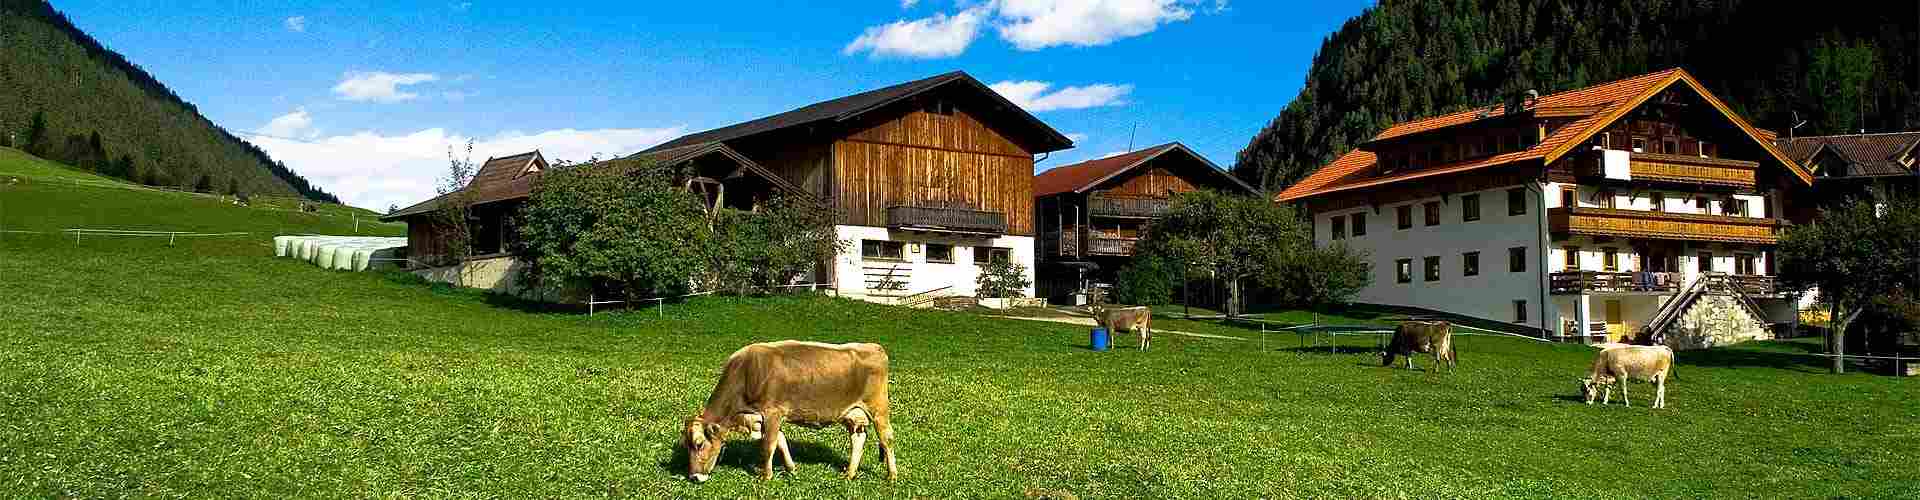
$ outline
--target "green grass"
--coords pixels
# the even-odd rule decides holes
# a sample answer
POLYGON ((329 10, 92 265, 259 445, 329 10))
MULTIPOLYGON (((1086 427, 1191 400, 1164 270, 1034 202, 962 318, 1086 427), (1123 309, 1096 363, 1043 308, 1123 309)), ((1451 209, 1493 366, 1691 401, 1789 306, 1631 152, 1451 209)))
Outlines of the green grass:
MULTIPOLYGON (((13 218, 23 221, 80 221, 101 224, 142 224, 144 218, 166 227, 182 216, 229 224, 237 218, 257 227, 270 220, 276 228, 307 225, 300 217, 348 218, 344 226, 352 235, 352 215, 360 216, 363 232, 404 233, 404 224, 378 224, 376 212, 346 205, 318 203, 315 213, 297 213, 299 201, 287 196, 255 196, 250 207, 237 207, 216 196, 155 189, 45 160, 15 149, 0 147, 0 219, 7 216, 4 212, 9 201, 18 209, 45 208, 13 218), (283 217, 240 215, 246 210, 263 213, 290 212, 283 217), (93 210, 99 213, 87 215, 71 215, 76 210, 93 210), (66 217, 46 218, 54 212, 66 213, 66 217), (160 213, 146 214, 148 208, 157 209, 160 213), (382 229, 369 230, 371 225, 382 229), (216 206, 227 210, 212 210, 216 206)), ((333 229, 340 224, 318 224, 320 228, 333 229)))
MULTIPOLYGON (((183 242, 179 246, 10 234, 0 240, 0 491, 11 497, 537 497, 998 498, 1067 493, 1083 498, 1422 497, 1913 497, 1920 494, 1920 383, 1859 373, 1833 377, 1795 341, 1681 354, 1666 410, 1579 404, 1574 383, 1593 354, 1588 348, 1486 336, 1460 338, 1460 372, 1449 375, 1380 368, 1369 337, 1345 336, 1341 355, 1303 346, 1291 335, 1271 335, 1265 344, 1163 335, 1144 353, 1123 337, 1114 352, 1089 352, 1084 327, 887 307, 815 297, 714 298, 589 318, 480 294, 424 285, 410 276, 335 272, 271 255, 264 238, 183 242), (751 446, 729 445, 714 480, 701 486, 684 482, 676 430, 704 400, 725 357, 744 343, 788 339, 883 342, 891 353, 901 479, 889 484, 870 460, 858 481, 835 477, 847 457, 844 432, 798 430, 790 437, 801 469, 764 484, 751 478, 751 446)), ((8 225, 166 224, 186 216, 208 228, 338 232, 331 219, 200 206, 141 212, 93 191, 0 190, 8 225)), ((1241 327, 1195 321, 1175 329, 1246 333, 1241 327)), ((1638 404, 1652 401, 1646 385, 1635 384, 1638 404)))

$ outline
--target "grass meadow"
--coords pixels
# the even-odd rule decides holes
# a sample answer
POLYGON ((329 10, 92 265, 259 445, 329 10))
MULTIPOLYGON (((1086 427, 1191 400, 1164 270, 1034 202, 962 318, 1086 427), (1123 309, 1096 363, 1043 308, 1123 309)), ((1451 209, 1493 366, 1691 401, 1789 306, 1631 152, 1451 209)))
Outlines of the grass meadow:
MULTIPOLYGON (((1113 352, 1091 352, 1083 327, 952 312, 908 310, 821 297, 708 298, 592 317, 424 283, 401 274, 335 272, 271 256, 270 232, 346 232, 339 219, 207 204, 185 195, 30 184, 0 187, 0 224, 25 230, 91 226, 256 231, 248 238, 196 241, 82 240, 43 234, 0 234, 0 492, 9 497, 533 497, 748 498, 1833 497, 1920 497, 1920 386, 1913 380, 1861 374, 1828 376, 1804 343, 1776 342, 1681 354, 1666 410, 1580 404, 1575 384, 1592 355, 1590 348, 1480 335, 1459 339, 1460 369, 1455 375, 1381 368, 1369 338, 1351 337, 1340 355, 1301 347, 1293 336, 1271 335, 1266 343, 1160 334, 1152 351, 1139 352, 1124 335, 1113 352), (745 343, 787 339, 881 342, 890 350, 901 478, 886 482, 871 450, 859 480, 837 478, 847 456, 845 432, 796 430, 790 437, 800 469, 765 483, 752 479, 754 452, 744 441, 728 447, 713 481, 700 486, 683 481, 684 459, 676 450, 678 427, 703 402, 725 357, 745 343)), ((1211 322, 1164 320, 1161 328, 1253 338, 1260 332, 1211 322)), ((1651 403, 1650 387, 1635 383, 1636 404, 1651 403)))

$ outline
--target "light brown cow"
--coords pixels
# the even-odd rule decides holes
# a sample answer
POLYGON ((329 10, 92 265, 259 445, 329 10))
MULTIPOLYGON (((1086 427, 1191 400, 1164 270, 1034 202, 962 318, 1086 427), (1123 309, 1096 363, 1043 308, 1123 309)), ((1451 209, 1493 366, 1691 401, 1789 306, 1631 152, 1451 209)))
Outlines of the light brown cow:
POLYGON ((1593 404, 1597 390, 1603 404, 1609 404, 1613 385, 1619 385, 1626 405, 1631 406, 1624 381, 1641 380, 1653 383, 1657 387, 1653 409, 1666 407, 1665 392, 1665 382, 1672 373, 1674 352, 1666 346, 1624 346, 1608 348, 1597 354, 1587 377, 1580 380, 1583 398, 1587 404, 1593 404))
POLYGON ((1382 367, 1390 366, 1396 356, 1405 356, 1408 369, 1414 369, 1413 353, 1430 353, 1434 356, 1435 371, 1443 361, 1450 374, 1455 370, 1456 356, 1451 340, 1452 327, 1450 323, 1445 321, 1408 321, 1398 325, 1383 357, 1382 367))
POLYGON ((791 424, 815 429, 838 424, 851 432, 851 453, 846 478, 856 477, 869 426, 878 433, 880 454, 886 465, 888 480, 897 477, 888 399, 888 355, 882 346, 868 343, 835 345, 811 342, 783 341, 748 345, 729 356, 722 374, 701 413, 689 420, 681 436, 689 458, 689 478, 697 483, 708 480, 729 433, 744 433, 759 439, 762 456, 761 479, 771 479, 774 454, 778 452, 789 471, 795 467, 781 426, 791 424))
POLYGON ((1151 311, 1149 307, 1143 306, 1112 308, 1102 305, 1089 306, 1089 310, 1099 326, 1106 329, 1113 334, 1117 334, 1124 329, 1130 331, 1138 336, 1141 350, 1148 350, 1152 334, 1151 327, 1151 311))

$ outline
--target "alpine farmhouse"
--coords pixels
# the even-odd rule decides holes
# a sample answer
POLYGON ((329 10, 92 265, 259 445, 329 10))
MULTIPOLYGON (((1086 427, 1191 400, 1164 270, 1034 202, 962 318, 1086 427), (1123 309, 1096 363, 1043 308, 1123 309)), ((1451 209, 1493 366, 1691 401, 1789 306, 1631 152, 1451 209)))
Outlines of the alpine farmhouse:
POLYGON ((1423 311, 1550 338, 1593 342, 1638 339, 1694 348, 1772 337, 1768 326, 1793 320, 1796 300, 1773 289, 1774 247, 1789 220, 1807 220, 1814 208, 1799 201, 1809 193, 1814 177, 1776 146, 1774 134, 1756 129, 1682 69, 1673 69, 1541 97, 1527 93, 1494 105, 1396 124, 1275 196, 1277 201, 1297 204, 1312 219, 1317 245, 1341 244, 1369 252, 1375 276, 1356 301, 1423 311))

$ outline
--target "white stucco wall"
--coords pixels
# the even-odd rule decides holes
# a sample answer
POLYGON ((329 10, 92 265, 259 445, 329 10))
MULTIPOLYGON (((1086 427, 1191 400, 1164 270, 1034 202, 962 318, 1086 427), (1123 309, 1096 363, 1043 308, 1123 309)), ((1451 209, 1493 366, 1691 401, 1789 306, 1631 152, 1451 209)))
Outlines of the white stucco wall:
POLYGON ((1526 326, 1541 327, 1543 315, 1553 317, 1552 306, 1543 307, 1540 242, 1546 237, 1539 188, 1523 188, 1528 209, 1524 215, 1508 215, 1508 192, 1509 187, 1380 205, 1314 214, 1315 242, 1321 245, 1332 244, 1332 218, 1341 215, 1346 221, 1344 244, 1368 252, 1373 268, 1373 282, 1356 296, 1356 302, 1408 306, 1512 323, 1516 320, 1514 300, 1526 300, 1526 326), (1479 194, 1480 220, 1469 222, 1463 220, 1464 195, 1479 194), (1510 272, 1508 252, 1513 247, 1526 248, 1526 269, 1522 272, 1510 272), (1425 226, 1424 204, 1428 202, 1441 202, 1441 220, 1438 226, 1425 226), (1413 278, 1411 283, 1397 283, 1396 260, 1412 258, 1413 278), (1463 253, 1479 251, 1479 275, 1463 276, 1463 253), (1440 256, 1440 280, 1425 282, 1424 258, 1440 256), (1403 205, 1413 205, 1413 227, 1398 230, 1396 210, 1403 205), (1364 212, 1368 227, 1365 236, 1353 236, 1351 214, 1364 212))
MULTIPOLYGON (((1027 236, 1009 236, 991 237, 896 231, 881 227, 836 225, 837 238, 850 244, 836 258, 833 271, 835 289, 843 296, 884 302, 892 298, 952 286, 938 295, 975 296, 979 267, 974 264, 975 247, 997 247, 1010 249, 1012 261, 1026 267, 1026 277, 1030 283, 1033 279, 1034 257, 1034 238, 1027 236), (899 241, 907 244, 903 261, 869 260, 862 257, 863 240, 899 241), (900 268, 905 289, 893 291, 869 290, 866 270, 877 267, 900 268), (953 245, 953 263, 927 262, 927 243, 953 245)), ((1030 298, 1035 292, 1031 283, 1023 292, 1030 298)))

